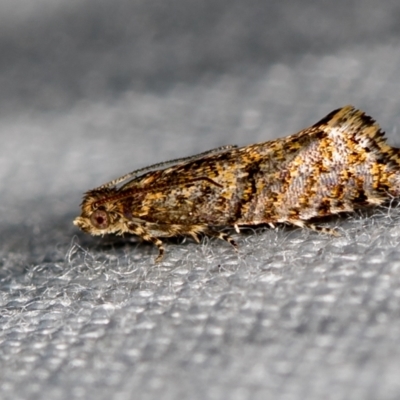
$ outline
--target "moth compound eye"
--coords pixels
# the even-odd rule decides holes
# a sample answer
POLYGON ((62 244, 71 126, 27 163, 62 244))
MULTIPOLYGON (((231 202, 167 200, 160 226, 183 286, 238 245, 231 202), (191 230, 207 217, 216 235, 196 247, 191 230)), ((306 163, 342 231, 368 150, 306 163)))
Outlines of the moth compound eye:
POLYGON ((93 226, 98 229, 106 229, 109 225, 109 220, 107 212, 103 210, 95 210, 90 217, 90 220, 93 226))

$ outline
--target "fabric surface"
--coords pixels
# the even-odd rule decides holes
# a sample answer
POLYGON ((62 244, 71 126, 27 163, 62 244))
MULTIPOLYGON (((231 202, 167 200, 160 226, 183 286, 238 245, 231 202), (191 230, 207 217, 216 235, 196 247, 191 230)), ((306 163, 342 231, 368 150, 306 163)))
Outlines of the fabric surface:
POLYGON ((133 239, 93 238, 72 226, 83 192, 135 169, 164 160, 186 156, 227 144, 245 145, 291 134, 312 124, 334 109, 351 103, 375 118, 386 132, 390 144, 400 146, 400 25, 399 1, 338 1, 334 2, 292 1, 130 1, 5 0, 0 3, 1 35, 0 90, 0 184, 1 190, 0 267, 0 398, 5 399, 307 399, 398 399, 400 395, 400 212, 396 204, 326 221, 342 233, 338 238, 284 226, 233 234, 239 246, 238 255, 224 242, 205 238, 199 245, 189 240, 167 241, 165 261, 154 265, 157 248, 133 239))

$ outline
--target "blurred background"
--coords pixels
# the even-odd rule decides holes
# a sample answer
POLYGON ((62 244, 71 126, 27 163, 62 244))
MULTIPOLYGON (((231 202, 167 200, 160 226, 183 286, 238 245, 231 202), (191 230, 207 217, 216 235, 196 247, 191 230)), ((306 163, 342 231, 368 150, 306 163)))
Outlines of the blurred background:
MULTIPOLYGON (((380 2, 370 1, 307 2, 287 1, 280 2, 264 1, 196 1, 156 1, 56 0, 13 1, 5 0, 0 4, 1 22, 1 109, 3 114, 21 108, 38 111, 60 111, 73 107, 78 101, 115 101, 130 92, 164 94, 178 85, 210 85, 227 76, 249 80, 260 79, 274 67, 289 68, 304 64, 313 65, 321 76, 323 64, 317 69, 318 61, 339 52, 347 52, 355 65, 362 61, 356 55, 363 47, 371 52, 379 46, 394 47, 398 44, 400 7, 396 0, 380 2)), ((360 84, 354 71, 348 71, 351 76, 342 76, 348 89, 352 83, 360 84)), ((325 73, 325 80, 338 72, 334 57, 325 73)))
POLYGON ((326 238, 286 228, 237 238, 241 251, 239 257, 223 244, 206 240, 199 246, 190 242, 169 244, 164 266, 153 266, 156 250, 144 244, 116 244, 83 235, 72 226, 83 192, 137 168, 227 144, 243 145, 285 136, 313 124, 334 109, 351 103, 376 118, 386 132, 390 144, 400 146, 400 2, 394 0, 300 1, 221 0, 1 0, 0 5, 0 304, 0 385, 2 398, 73 398, 260 399, 398 399, 400 395, 398 338, 400 333, 398 264, 400 243, 397 210, 381 211, 370 218, 357 217, 336 223, 347 229, 342 239, 326 238))

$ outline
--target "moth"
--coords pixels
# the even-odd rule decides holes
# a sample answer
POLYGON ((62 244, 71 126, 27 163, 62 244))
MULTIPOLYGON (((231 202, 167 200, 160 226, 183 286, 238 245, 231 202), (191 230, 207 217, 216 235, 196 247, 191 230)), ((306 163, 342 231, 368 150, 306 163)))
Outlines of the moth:
POLYGON ((311 221, 317 217, 325 217, 344 212, 351 212, 362 207, 379 205, 400 194, 400 149, 391 147, 385 142, 384 134, 374 120, 363 112, 349 105, 333 111, 309 128, 287 137, 239 148, 235 146, 224 146, 190 157, 182 158, 149 166, 132 172, 87 192, 83 198, 81 215, 74 220, 74 224, 84 231, 93 235, 116 234, 133 234, 156 245, 159 251, 156 262, 160 261, 165 253, 162 238, 186 235, 198 242, 201 234, 225 240, 235 247, 235 242, 228 233, 220 231, 225 227, 232 227, 239 233, 240 228, 265 224, 285 223, 326 233, 338 234, 335 230, 316 225, 311 221))

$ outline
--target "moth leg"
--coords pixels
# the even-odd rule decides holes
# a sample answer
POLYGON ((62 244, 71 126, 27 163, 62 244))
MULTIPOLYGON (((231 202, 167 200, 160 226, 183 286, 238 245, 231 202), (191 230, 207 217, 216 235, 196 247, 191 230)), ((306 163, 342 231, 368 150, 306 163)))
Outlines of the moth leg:
POLYGON ((300 220, 294 220, 292 219, 287 221, 292 224, 301 228, 307 228, 314 231, 325 234, 328 234, 339 238, 340 234, 335 228, 329 228, 320 226, 306 221, 300 220))
POLYGON ((318 232, 325 234, 331 235, 332 236, 339 237, 341 236, 337 229, 324 227, 310 223, 305 226, 312 230, 318 232))
POLYGON ((232 245, 235 248, 236 252, 238 247, 237 245, 230 235, 224 232, 222 232, 216 231, 210 228, 208 228, 204 233, 209 236, 224 240, 225 241, 232 245))
POLYGON ((200 240, 196 232, 189 232, 189 235, 194 239, 196 243, 200 243, 200 240))
POLYGON ((158 248, 159 252, 159 253, 155 260, 156 263, 160 262, 164 256, 165 250, 163 243, 158 237, 154 236, 148 228, 134 224, 129 224, 128 226, 129 232, 133 234, 138 236, 139 238, 143 240, 154 244, 158 248))
POLYGON ((152 236, 148 234, 145 234, 140 237, 144 240, 152 243, 158 247, 159 253, 155 260, 156 263, 159 263, 162 259, 163 258, 165 253, 165 249, 163 245, 163 242, 158 238, 152 236))

